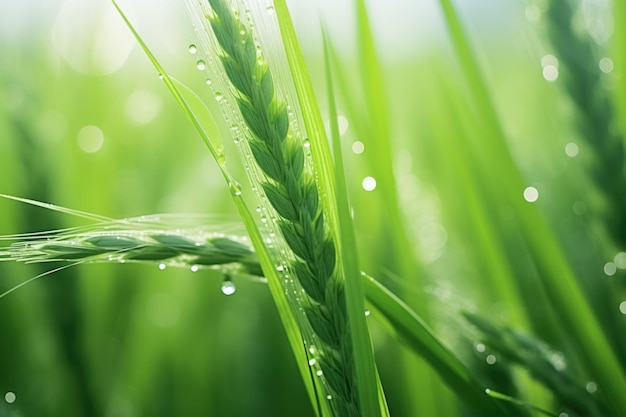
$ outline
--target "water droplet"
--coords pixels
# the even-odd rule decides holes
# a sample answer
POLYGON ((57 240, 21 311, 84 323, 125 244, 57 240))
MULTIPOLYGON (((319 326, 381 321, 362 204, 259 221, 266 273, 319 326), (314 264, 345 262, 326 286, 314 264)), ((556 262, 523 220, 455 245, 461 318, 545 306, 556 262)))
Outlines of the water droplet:
POLYGON ((561 412, 558 416, 559 417, 569 417, 569 414, 565 412, 561 412))
POLYGON ((491 365, 495 364, 497 360, 495 356, 493 355, 488 355, 486 358, 486 360, 487 364, 491 365))
POLYGON ((534 187, 527 187, 524 191, 523 195, 525 200, 529 202, 533 202, 537 201, 539 195, 538 190, 534 187))
POLYGON ((488 388, 486 388, 485 391, 486 394, 490 394, 491 392, 492 391, 488 388))
POLYGON ((163 74, 159 74, 158 77, 160 80, 163 80, 164 78, 163 74))
POLYGON ((364 178, 362 182, 362 186, 365 191, 373 191, 376 187, 377 186, 376 179, 370 176, 364 178))
POLYGON ((210 79, 206 79, 205 83, 210 86, 211 85, 213 84, 212 80, 210 79))
POLYGON ((309 366, 313 366, 317 363, 316 359, 310 359, 308 362, 309 366))
POLYGON ((589 393, 593 393, 597 392, 598 387, 596 382, 592 381, 591 381, 586 384, 585 388, 589 393))
POLYGON ((573 203, 572 208, 572 209, 575 214, 580 216, 585 214, 586 212, 586 206, 585 202, 581 201, 577 201, 573 203))
POLYGON ((273 14, 275 13, 275 9, 273 5, 268 5, 266 8, 266 9, 269 14, 273 14))
POLYGON ((229 278, 225 278, 221 286, 221 290, 224 295, 231 295, 235 293, 236 291, 236 287, 233 281, 232 282, 229 278))
POLYGON ((329 394, 325 397, 329 400, 332 400, 332 395, 329 394))
POLYGON ((196 63, 196 65, 197 69, 202 71, 206 69, 206 64, 204 60, 198 60, 196 63))
POLYGON ((197 272, 199 270, 199 266, 197 265, 192 265, 190 269, 191 269, 191 272, 197 272))
POLYGON ((616 254, 614 258, 614 262, 619 269, 626 269, 626 252, 620 252, 616 254))
POLYGON ((617 271, 617 266, 612 262, 607 262, 604 266, 604 273, 608 276, 614 276, 617 271))
POLYGON ((548 65, 543 68, 543 73, 542 71, 543 76, 546 81, 553 82, 557 80, 559 75, 559 72, 557 67, 553 65, 548 65))
POLYGON ((303 143, 304 148, 309 149, 311 145, 309 140, 307 139, 305 139, 303 143))
POLYGON ((189 53, 194 54, 196 54, 198 49, 197 49, 196 45, 192 44, 190 45, 189 45, 188 49, 189 53))
POLYGON ((14 403, 16 399, 16 397, 15 393, 8 391, 5 395, 5 401, 10 404, 14 403))
POLYGON ((369 310, 365 310, 365 316, 367 317, 371 315, 371 311, 369 310))
POLYGON ((481 343, 477 343, 475 348, 476 348, 477 351, 483 353, 481 352, 485 352, 486 348, 487 347, 483 344, 481 343))
POLYGON ((238 182, 234 181, 230 181, 232 182, 229 182, 229 187, 232 193, 236 196, 241 196, 242 194, 241 186, 238 182))
POLYGON ((105 139, 104 133, 99 127, 92 125, 89 125, 82 127, 77 136, 77 142, 79 147, 83 152, 88 153, 93 153, 97 152, 102 149, 105 139))
POLYGON ((605 73, 609 73, 613 71, 614 67, 614 61, 607 57, 603 57, 599 62, 599 67, 601 71, 605 73))
POLYGON ((319 369, 316 373, 317 376, 322 376, 323 374, 324 373, 320 370, 319 369))
POLYGON ((217 101, 219 102, 223 100, 224 97, 222 93, 220 92, 215 92, 214 96, 216 100, 217 101))
POLYGON ((526 7, 525 11, 525 15, 528 20, 532 22, 538 22, 541 16, 541 12, 540 8, 536 5, 530 5, 526 7))
POLYGON ((279 264, 276 268, 277 271, 279 272, 283 272, 285 270, 284 266, 280 265, 279 264))
POLYGON ((622 313, 620 314, 626 315, 626 301, 622 301, 619 306, 619 311, 622 313))
POLYGON ((316 350, 315 346, 313 345, 312 344, 309 348, 309 352, 312 354, 314 354, 316 350))
POLYGON ((364 151, 365 147, 363 143, 364 142, 358 141, 353 142, 353 143, 351 148, 353 153, 357 155, 362 154, 364 151))
POLYGON ((570 157, 574 157, 578 155, 579 151, 579 147, 576 143, 572 142, 568 143, 567 143, 565 147, 565 151, 566 155, 570 157))
POLYGON ((166 265, 165 263, 160 263, 158 266, 159 269, 161 270, 165 270, 167 266, 166 265))
POLYGON ((557 58, 553 55, 549 54, 542 56, 541 63, 542 67, 553 66, 558 68, 559 64, 558 58, 557 58))

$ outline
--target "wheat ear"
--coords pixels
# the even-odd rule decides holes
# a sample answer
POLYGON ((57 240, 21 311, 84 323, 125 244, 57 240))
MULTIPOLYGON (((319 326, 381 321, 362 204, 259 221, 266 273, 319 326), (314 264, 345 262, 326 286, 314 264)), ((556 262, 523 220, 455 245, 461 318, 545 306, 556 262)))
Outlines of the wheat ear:
POLYGON ((302 142, 289 133, 290 125, 288 112, 285 104, 276 95, 271 71, 258 54, 255 42, 248 28, 233 12, 229 4, 223 0, 208 0, 214 13, 208 18, 221 50, 218 54, 228 78, 232 84, 237 104, 249 132, 248 141, 252 155, 266 177, 261 183, 268 200, 278 215, 278 225, 286 243, 294 255, 289 267, 304 290, 307 296, 303 303, 308 322, 323 346, 323 353, 317 360, 327 382, 336 416, 359 416, 359 408, 350 335, 347 316, 343 282, 336 270, 336 246, 328 230, 314 177, 305 167, 305 154, 302 142))
POLYGON ((64 261, 79 262, 134 262, 165 263, 177 266, 187 266, 194 270, 204 267, 213 267, 227 273, 263 276, 256 255, 248 245, 242 242, 241 238, 219 234, 200 234, 179 229, 175 231, 159 230, 126 230, 80 230, 69 233, 38 235, 15 237, 24 239, 0 250, 0 261, 14 261, 31 263, 38 262, 64 261))
POLYGON ((596 185, 603 194, 608 204, 606 205, 608 230, 620 248, 626 248, 626 169, 626 152, 624 132, 619 131, 615 123, 615 111, 610 93, 605 84, 608 74, 603 74, 597 60, 598 53, 603 48, 587 33, 581 34, 576 31, 574 24, 576 10, 572 0, 553 0, 548 2, 547 15, 550 23, 547 27, 549 37, 559 59, 564 64, 559 67, 560 76, 564 81, 565 87, 577 109, 577 123, 581 131, 583 140, 587 141, 596 158, 592 167, 592 175, 596 185))

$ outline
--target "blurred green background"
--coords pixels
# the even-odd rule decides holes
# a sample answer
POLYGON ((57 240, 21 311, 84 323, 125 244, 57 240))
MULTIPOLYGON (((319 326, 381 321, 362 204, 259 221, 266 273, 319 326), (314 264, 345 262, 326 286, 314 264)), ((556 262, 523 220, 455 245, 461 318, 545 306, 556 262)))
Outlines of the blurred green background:
MULTIPOLYGON (((239 280, 236 294, 227 298, 220 291, 221 277, 216 273, 168 269, 161 271, 154 265, 83 265, 58 272, 0 299, 0 416, 306 416, 313 414, 266 286, 239 280)), ((487 358, 492 352, 475 349, 472 330, 458 314, 460 307, 535 334, 561 353, 572 349, 538 285, 541 277, 521 236, 519 219, 498 186, 497 152, 481 143, 482 131, 453 54, 437 2, 397 2, 371 2, 370 12, 382 63, 395 173, 406 242, 400 257, 387 212, 389 204, 384 189, 364 190, 363 180, 378 173, 377 156, 368 151, 373 138, 346 119, 343 126, 347 162, 363 269, 383 279, 421 311, 443 339, 479 373, 506 387, 514 378, 487 358)), ((108 2, 99 0, 29 1, 0 4, 0 192, 117 218, 156 213, 211 213, 236 219, 226 187, 207 151, 108 2)), ((537 191, 540 207, 578 276, 605 331, 626 364, 625 321, 624 246, 608 233, 613 226, 606 214, 612 201, 589 173, 602 162, 575 122, 577 114, 551 56, 555 54, 547 36, 549 25, 543 13, 546 2, 505 2, 481 0, 458 4, 505 129, 516 166, 527 185, 537 191)), ((375 348, 392 415, 464 415, 466 410, 421 361, 405 351, 372 319, 375 348)), ((193 29, 185 26, 183 3, 121 2, 154 52, 171 73, 203 92, 203 80, 186 49, 193 29)), ((293 2, 289 3, 316 81, 322 93, 318 22, 310 16, 318 6, 339 49, 345 74, 358 73, 350 2, 293 2)), ((10 201, 0 201, 0 234, 31 232, 87 224, 84 220, 10 201)), ((2 263, 0 267, 0 293, 54 266, 2 263)), ((341 85, 357 97, 368 85, 359 85, 358 77, 347 77, 341 85)), ((528 387, 527 397, 547 407, 551 398, 528 387)), ((607 7, 594 9, 596 21, 601 23, 607 7)))

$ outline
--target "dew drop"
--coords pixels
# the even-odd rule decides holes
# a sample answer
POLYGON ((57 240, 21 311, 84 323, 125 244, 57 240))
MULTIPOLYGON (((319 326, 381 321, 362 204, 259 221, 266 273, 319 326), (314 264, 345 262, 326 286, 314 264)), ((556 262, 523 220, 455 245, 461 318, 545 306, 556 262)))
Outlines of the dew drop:
POLYGON ((105 141, 105 137, 103 131, 99 127, 92 125, 88 125, 81 128, 77 136, 77 142, 79 147, 83 152, 88 153, 95 153, 102 149, 105 141))
POLYGON ((10 404, 14 403, 16 399, 16 397, 15 393, 8 391, 5 395, 5 401, 10 404))
POLYGON ((372 191, 376 188, 377 184, 376 179, 370 176, 368 176, 364 178, 362 182, 362 186, 365 191, 372 191))
POLYGON ((197 69, 202 71, 206 69, 206 64, 204 60, 198 60, 196 63, 196 65, 197 69))
POLYGON ((480 343, 476 344, 476 347, 475 347, 478 352, 485 352, 486 348, 484 344, 480 343))
POLYGON ((275 9, 273 5, 270 5, 266 7, 266 9, 269 14, 273 14, 275 13, 275 9))
POLYGON ((572 157, 572 158, 578 155, 579 151, 579 147, 576 143, 572 142, 566 144, 565 148, 565 152, 567 156, 572 157))
POLYGON ((565 412, 561 412, 558 416, 559 417, 569 417, 569 414, 565 412))
POLYGON ((159 74, 158 77, 160 80, 163 80, 164 78, 163 74, 159 74))
POLYGON ((600 70, 604 73, 609 73, 613 71, 614 67, 614 62, 610 58, 604 57, 599 61, 599 66, 600 70))
POLYGON ((598 387, 596 382, 592 381, 591 381, 586 384, 585 388, 589 393, 593 393, 597 392, 598 387))
POLYGON ((236 196, 241 196, 242 194, 241 186, 238 182, 234 181, 230 181, 232 182, 229 182, 229 187, 232 193, 236 196))
POLYGON ((190 45, 189 45, 188 49, 189 53, 194 54, 198 53, 197 52, 197 48, 196 45, 192 44, 190 45))
POLYGON ((549 82, 553 82, 557 80, 559 75, 559 71, 557 67, 553 65, 548 65, 543 68, 543 76, 545 80, 549 82))
POLYGON ((223 100, 224 98, 223 94, 220 92, 215 92, 214 96, 216 100, 217 101, 219 102, 223 100))
POLYGON ((585 202, 581 201, 577 201, 573 203, 572 208, 573 212, 577 215, 581 216, 585 214, 586 212, 586 206, 585 202))
POLYGON ((604 273, 608 276, 614 276, 617 271, 617 266, 612 262, 607 262, 604 266, 604 273))
POLYGON ((353 143, 351 147, 353 153, 357 155, 362 154, 364 151, 365 147, 363 143, 364 142, 358 141, 353 142, 353 143))
POLYGON ((332 400, 332 395, 329 394, 326 396, 327 400, 332 400))
POLYGON ((556 67, 560 66, 559 65, 558 57, 557 59, 554 55, 549 54, 547 54, 542 57, 541 62, 542 67, 552 66, 556 67))
POLYGON ((165 270, 167 266, 166 265, 165 263, 160 263, 158 266, 159 269, 161 270, 165 270))
POLYGON ((622 269, 626 269, 626 252, 620 252, 615 255, 614 259, 614 263, 615 263, 617 268, 622 269))
POLYGON ((529 5, 525 10, 525 15, 528 20, 532 22, 538 22, 541 17, 541 11, 537 5, 529 5))
POLYGON ((199 270, 199 266, 197 265, 192 265, 190 269, 191 269, 191 272, 197 272, 199 270))
POLYGON ((279 272, 283 272, 285 268, 281 265, 278 265, 276 268, 277 271, 279 272))
POLYGON ((527 187, 524 191, 523 195, 525 200, 529 202, 536 202, 539 196, 538 190, 534 187, 527 187))
POLYGON ((309 366, 313 366, 317 363, 316 359, 312 358, 314 359, 310 359, 308 362, 309 366))
POLYGON ((236 287, 233 281, 232 282, 229 278, 225 278, 221 285, 221 290, 224 295, 231 295, 235 293, 236 291, 236 287))
POLYGON ((622 301, 619 306, 619 310, 621 314, 626 315, 626 301, 622 301))
POLYGON ((207 84, 205 85, 209 85, 209 86, 213 84, 213 83, 211 79, 206 79, 205 83, 207 84))
POLYGON ((371 315, 371 311, 369 310, 365 310, 365 316, 367 317, 371 315))
POLYGON ((486 360, 487 364, 491 365, 495 364, 497 360, 495 356, 493 355, 488 355, 486 358, 486 360))
POLYGON ((324 373, 320 370, 319 369, 316 373, 317 376, 322 376, 323 374, 324 373))

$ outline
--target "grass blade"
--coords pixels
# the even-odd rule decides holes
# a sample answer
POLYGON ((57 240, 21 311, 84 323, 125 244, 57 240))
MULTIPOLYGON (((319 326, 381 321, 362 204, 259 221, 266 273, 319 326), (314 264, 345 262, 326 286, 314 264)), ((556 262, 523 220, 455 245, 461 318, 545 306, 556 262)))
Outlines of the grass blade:
POLYGON ((450 388, 460 396, 468 406, 473 408, 480 415, 509 415, 507 411, 496 402, 485 394, 485 389, 474 378, 470 370, 449 350, 442 343, 434 334, 420 317, 395 295, 374 279, 364 274, 364 282, 368 302, 387 322, 392 333, 416 353, 425 359, 432 368, 437 372, 450 388))
POLYGON ((324 32, 324 40, 325 66, 328 96, 330 135, 332 140, 335 166, 336 194, 336 200, 339 222, 339 226, 341 262, 343 273, 346 278, 348 312, 353 333, 353 344, 355 348, 356 365, 358 378, 362 382, 359 386, 359 395, 363 412, 365 416, 389 415, 384 398, 384 393, 379 383, 374 361, 371 341, 364 314, 365 310, 364 293, 361 281, 354 227, 350 213, 346 183, 345 172, 338 125, 332 74, 326 34, 324 32), (377 395, 372 395, 376 385, 378 391, 377 395))

